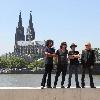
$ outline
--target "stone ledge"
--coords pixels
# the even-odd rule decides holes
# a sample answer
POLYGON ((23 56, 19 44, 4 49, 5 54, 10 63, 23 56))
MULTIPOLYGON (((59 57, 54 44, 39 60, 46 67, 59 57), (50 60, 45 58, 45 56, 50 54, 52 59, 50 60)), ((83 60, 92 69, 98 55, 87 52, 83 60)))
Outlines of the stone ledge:
POLYGON ((73 87, 70 89, 68 88, 62 89, 59 87, 56 88, 58 89, 40 89, 40 87, 35 87, 37 88, 33 87, 0 87, 0 100, 100 100, 100 87, 95 88, 97 89, 93 88, 87 88, 89 87, 82 89, 84 88, 80 88, 76 89, 75 87, 73 87))

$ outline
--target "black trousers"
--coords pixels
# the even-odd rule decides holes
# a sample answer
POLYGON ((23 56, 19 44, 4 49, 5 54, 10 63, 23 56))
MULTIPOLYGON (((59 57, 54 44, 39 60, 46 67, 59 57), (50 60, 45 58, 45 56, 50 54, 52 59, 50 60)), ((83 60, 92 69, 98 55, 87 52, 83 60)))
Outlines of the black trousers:
POLYGON ((85 71, 88 70, 89 74, 90 82, 90 86, 93 87, 94 85, 92 73, 93 70, 91 69, 91 65, 83 65, 82 68, 82 72, 81 85, 84 86, 85 86, 85 79, 84 81, 85 77, 85 71))
POLYGON ((57 67, 56 76, 55 77, 54 86, 58 85, 57 84, 58 78, 59 77, 61 72, 62 72, 62 80, 61 85, 65 84, 64 83, 67 70, 67 64, 58 64, 57 67))
POLYGON ((47 87, 51 87, 51 73, 53 68, 53 64, 45 64, 45 71, 42 79, 41 86, 44 86, 45 88, 46 78, 48 74, 47 84, 47 87))
POLYGON ((71 86, 71 80, 73 72, 75 73, 75 78, 76 86, 79 86, 78 75, 78 69, 79 65, 75 64, 77 65, 70 65, 69 68, 69 75, 68 82, 68 86, 71 86))

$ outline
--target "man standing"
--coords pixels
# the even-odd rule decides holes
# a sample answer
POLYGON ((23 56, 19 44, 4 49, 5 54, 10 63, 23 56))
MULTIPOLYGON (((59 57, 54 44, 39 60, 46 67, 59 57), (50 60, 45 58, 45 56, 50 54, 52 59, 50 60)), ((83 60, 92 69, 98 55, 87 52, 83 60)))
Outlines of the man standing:
POLYGON ((60 46, 60 50, 59 48, 56 52, 56 56, 57 60, 56 58, 57 62, 57 70, 55 78, 54 87, 52 88, 56 88, 57 83, 58 79, 58 76, 59 78, 61 71, 62 73, 62 77, 61 88, 66 88, 62 85, 64 85, 65 78, 67 69, 68 61, 67 57, 68 53, 68 52, 67 48, 66 50, 67 46, 66 42, 62 42, 60 46))
POLYGON ((46 78, 48 74, 47 84, 47 88, 52 88, 51 85, 51 74, 53 67, 53 57, 55 57, 55 50, 56 49, 52 48, 53 44, 53 41, 51 40, 47 40, 46 43, 46 47, 44 51, 45 57, 45 72, 42 79, 41 85, 41 89, 43 89, 45 87, 46 79, 46 78))
POLYGON ((69 55, 68 53, 70 62, 69 69, 69 73, 68 86, 67 88, 70 88, 71 84, 71 80, 73 72, 74 70, 75 72, 75 78, 76 84, 76 88, 80 88, 78 78, 78 74, 79 60, 80 56, 78 51, 75 51, 75 49, 77 46, 77 44, 76 46, 73 42, 70 47, 72 49, 69 51, 69 55))
POLYGON ((88 43, 86 44, 85 45, 85 50, 82 51, 81 61, 82 65, 82 75, 81 82, 82 88, 85 88, 85 82, 84 81, 86 68, 87 70, 88 68, 90 80, 90 84, 91 88, 96 88, 94 85, 92 74, 93 67, 95 62, 95 54, 93 49, 92 51, 91 44, 92 43, 88 43))

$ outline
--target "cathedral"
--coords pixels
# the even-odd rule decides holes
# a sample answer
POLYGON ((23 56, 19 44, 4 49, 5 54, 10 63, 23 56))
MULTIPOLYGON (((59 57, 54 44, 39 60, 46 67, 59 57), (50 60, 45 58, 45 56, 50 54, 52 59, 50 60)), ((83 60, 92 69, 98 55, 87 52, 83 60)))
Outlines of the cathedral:
POLYGON ((28 28, 27 29, 26 34, 24 34, 24 28, 22 24, 22 22, 21 11, 19 15, 18 27, 16 27, 15 40, 14 51, 14 55, 22 57, 30 57, 32 61, 35 57, 39 58, 40 56, 40 59, 43 55, 43 50, 45 45, 45 41, 36 41, 35 38, 35 32, 33 27, 32 16, 31 12, 30 10, 30 15, 28 28))

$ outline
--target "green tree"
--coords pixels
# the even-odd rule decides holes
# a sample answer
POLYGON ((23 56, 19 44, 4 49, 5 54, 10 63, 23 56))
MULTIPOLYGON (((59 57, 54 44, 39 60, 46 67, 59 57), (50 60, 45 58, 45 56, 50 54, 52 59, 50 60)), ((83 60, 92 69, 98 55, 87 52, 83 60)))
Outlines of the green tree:
POLYGON ((19 68, 27 67, 28 63, 25 61, 26 60, 20 57, 12 57, 9 59, 11 64, 11 68, 16 68, 14 67, 19 68))
POLYGON ((37 71, 38 69, 39 68, 43 68, 44 66, 44 60, 38 60, 40 61, 36 60, 34 61, 28 65, 28 67, 34 69, 34 67, 37 71))
POLYGON ((16 57, 12 56, 10 57, 9 57, 6 59, 5 57, 1 57, 0 60, 0 66, 4 68, 16 68, 14 67, 19 68, 27 67, 28 66, 28 62, 24 61, 26 60, 20 57, 16 57))
POLYGON ((3 68, 10 68, 11 64, 10 66, 10 61, 8 59, 2 58, 0 60, 0 66, 3 68))

